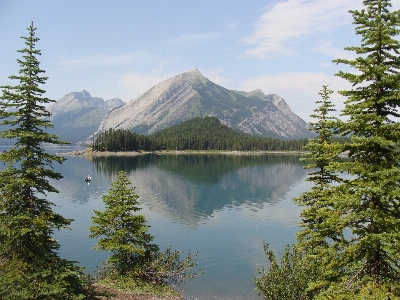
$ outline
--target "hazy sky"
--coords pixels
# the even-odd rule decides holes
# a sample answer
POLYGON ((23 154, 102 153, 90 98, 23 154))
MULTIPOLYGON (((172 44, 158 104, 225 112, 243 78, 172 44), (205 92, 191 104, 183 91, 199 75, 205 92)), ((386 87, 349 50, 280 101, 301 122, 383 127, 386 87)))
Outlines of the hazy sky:
MULTIPOLYGON (((353 53, 342 49, 347 46, 360 45, 360 37, 355 35, 352 17, 348 10, 362 8, 362 0, 149 0, 32 0, 28 1, 10 0, 0 0, 0 85, 18 83, 9 80, 8 76, 18 74, 19 66, 15 60, 21 56, 17 51, 25 46, 21 36, 28 36, 27 28, 33 20, 39 40, 36 47, 43 52, 39 60, 49 79, 44 87, 47 97, 58 100, 70 92, 86 90, 94 96, 106 99, 117 97, 128 102, 158 83, 177 74, 196 68, 207 78, 227 88, 246 91, 260 89, 266 94, 277 94, 284 98, 295 113, 308 121, 319 97, 318 93, 325 81, 334 91, 348 87, 347 82, 333 75, 339 70, 345 70, 345 66, 332 64, 332 59, 353 57, 353 53)), ((332 98, 339 111, 343 106, 343 98, 335 93, 332 98)), ((400 9, 400 0, 393 0, 393 9, 400 9)))

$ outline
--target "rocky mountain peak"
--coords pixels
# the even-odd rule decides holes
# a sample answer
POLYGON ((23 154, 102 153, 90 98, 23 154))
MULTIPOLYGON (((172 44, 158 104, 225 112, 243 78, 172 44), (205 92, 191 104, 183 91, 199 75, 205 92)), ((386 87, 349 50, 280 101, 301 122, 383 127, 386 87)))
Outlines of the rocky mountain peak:
POLYGON ((261 98, 259 99, 264 99, 266 95, 263 93, 261 89, 257 89, 255 90, 247 93, 249 94, 246 96, 255 96, 261 98))
POLYGON ((91 99, 91 94, 85 90, 80 91, 82 92, 73 92, 74 96, 79 99, 84 101, 87 100, 91 99))
POLYGON ((187 72, 183 73, 184 74, 189 74, 195 78, 205 78, 197 68, 195 68, 187 72))
POLYGON ((51 115, 50 119, 55 127, 49 131, 60 136, 64 140, 75 142, 85 140, 95 132, 101 122, 109 112, 111 110, 125 104, 121 99, 115 98, 108 100, 98 97, 92 97, 88 91, 84 90, 78 92, 72 92, 66 95, 56 102, 52 104, 47 108, 51 115))
POLYGON ((198 69, 194 69, 174 76, 158 84, 123 107, 114 110, 102 121, 97 132, 100 132, 109 128, 120 129, 128 129, 143 134, 150 134, 162 129, 193 118, 211 115, 216 116, 224 124, 250 134, 288 138, 304 137, 309 135, 306 122, 294 114, 284 100, 277 95, 273 94, 267 96, 259 89, 250 92, 246 92, 229 90, 214 83, 202 75, 198 69))
POLYGON ((105 100, 100 97, 92 97, 90 93, 85 90, 80 91, 82 92, 72 92, 63 97, 59 100, 48 107, 49 112, 53 115, 79 110, 83 108, 97 108, 110 110, 121 106, 125 104, 122 100, 118 98, 114 98, 109 100, 105 100))
POLYGON ((253 96, 258 98, 262 100, 264 100, 266 96, 262 91, 261 89, 257 89, 249 92, 239 91, 234 90, 234 92, 238 93, 246 97, 251 97, 253 96))
POLYGON ((105 100, 105 107, 103 108, 109 109, 113 109, 124 105, 126 103, 119 98, 116 97, 108 100, 105 100))
POLYGON ((265 97, 265 100, 270 101, 283 112, 288 113, 292 113, 290 108, 284 99, 282 98, 278 95, 274 94, 270 94, 265 97))
POLYGON ((180 74, 171 78, 171 79, 175 81, 179 81, 186 82, 192 84, 200 83, 204 84, 209 81, 207 78, 205 78, 197 68, 195 68, 191 70, 180 74))

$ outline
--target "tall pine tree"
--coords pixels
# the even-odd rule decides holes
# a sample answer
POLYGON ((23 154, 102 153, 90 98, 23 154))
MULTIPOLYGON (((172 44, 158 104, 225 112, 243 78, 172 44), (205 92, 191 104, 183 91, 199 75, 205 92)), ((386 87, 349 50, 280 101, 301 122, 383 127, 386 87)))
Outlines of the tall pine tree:
POLYGON ((255 278, 255 285, 259 295, 267 299, 313 299, 320 290, 315 288, 309 289, 310 285, 321 278, 322 270, 320 261, 325 259, 325 250, 329 247, 327 236, 338 238, 335 232, 326 220, 332 217, 332 201, 331 184, 340 181, 339 176, 330 170, 330 163, 339 160, 338 155, 342 150, 342 145, 333 141, 335 134, 333 125, 339 120, 329 114, 335 110, 333 104, 330 100, 330 95, 334 92, 324 84, 320 92, 321 100, 316 101, 317 107, 311 117, 315 120, 310 125, 310 130, 316 134, 315 138, 309 139, 308 143, 304 148, 308 151, 303 154, 301 160, 307 162, 304 168, 312 170, 306 180, 315 183, 311 190, 303 193, 295 201, 299 204, 308 207, 301 213, 303 228, 298 235, 298 243, 292 247, 294 252, 290 253, 290 247, 287 246, 281 258, 281 263, 279 267, 273 251, 268 250, 268 245, 263 245, 270 267, 267 272, 262 268, 258 271, 262 276, 255 278))
POLYGON ((371 299, 366 294, 399 295, 400 263, 400 212, 399 208, 400 190, 400 155, 399 150, 400 128, 398 108, 400 103, 400 59, 399 55, 400 43, 395 37, 399 34, 400 11, 390 12, 390 0, 364 0, 364 8, 360 11, 351 11, 356 27, 356 33, 361 36, 362 42, 360 46, 345 48, 355 52, 358 57, 352 60, 340 59, 333 61, 356 69, 354 73, 341 71, 337 75, 351 82, 353 89, 339 92, 347 98, 342 115, 346 121, 335 124, 342 134, 351 136, 351 142, 345 144, 344 150, 348 151, 349 159, 330 163, 329 167, 332 172, 350 174, 341 179, 339 184, 331 186, 328 190, 330 194, 329 213, 322 215, 321 222, 325 224, 315 231, 319 240, 325 240, 324 247, 317 250, 325 274, 315 286, 326 288, 326 293, 335 299, 336 294, 341 299, 371 299))
POLYGON ((6 165, 5 169, 1 171, 0 200, 0 299, 83 299, 83 276, 82 269, 75 266, 73 262, 61 259, 57 252, 60 246, 53 236, 54 229, 66 228, 72 220, 66 219, 52 209, 53 204, 45 198, 47 192, 59 192, 49 183, 49 179, 61 179, 62 175, 54 171, 52 166, 53 162, 61 163, 64 159, 60 157, 46 153, 42 143, 63 144, 56 136, 46 133, 46 129, 53 126, 46 118, 49 114, 44 106, 52 100, 41 96, 45 91, 39 87, 46 82, 47 77, 41 76, 44 71, 40 69, 37 57, 41 52, 34 47, 39 39, 35 36, 35 29, 32 23, 28 29, 29 33, 28 37, 21 37, 25 40, 26 48, 18 51, 23 54, 23 58, 17 60, 20 66, 19 76, 10 76, 10 79, 20 81, 17 86, 4 85, 0 99, 0 123, 3 127, 0 133, 1 138, 13 139, 15 146, 8 151, 1 153, 0 158, 6 165))
POLYGON ((333 141, 335 134, 334 125, 340 121, 337 118, 332 116, 331 112, 335 111, 334 105, 330 100, 330 95, 334 92, 324 84, 320 92, 321 99, 315 102, 319 105, 311 116, 315 121, 310 122, 310 130, 316 134, 316 138, 311 138, 305 148, 306 152, 302 156, 301 161, 307 162, 304 168, 312 170, 306 180, 314 184, 310 191, 305 192, 298 197, 295 201, 299 204, 308 207, 301 213, 302 221, 301 226, 304 228, 298 233, 299 246, 303 249, 305 254, 313 256, 318 252, 319 248, 327 246, 326 236, 332 239, 340 238, 341 233, 336 231, 326 220, 332 217, 333 202, 331 185, 342 180, 330 168, 331 163, 340 160, 338 155, 342 152, 343 145, 333 141))

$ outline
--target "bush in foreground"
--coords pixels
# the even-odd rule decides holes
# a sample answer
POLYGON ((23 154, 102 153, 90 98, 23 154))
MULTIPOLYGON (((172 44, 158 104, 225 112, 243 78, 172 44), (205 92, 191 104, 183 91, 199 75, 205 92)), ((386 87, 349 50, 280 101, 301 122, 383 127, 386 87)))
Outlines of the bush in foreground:
POLYGON ((283 299, 290 300, 306 300, 313 299, 315 293, 308 291, 309 283, 315 280, 319 275, 319 269, 317 264, 310 260, 305 260, 302 253, 298 248, 287 245, 283 253, 279 264, 273 251, 269 249, 269 245, 264 243, 264 251, 267 257, 268 268, 266 269, 262 267, 258 269, 258 274, 261 276, 255 278, 255 284, 256 290, 260 297, 270 300, 279 300, 283 299))

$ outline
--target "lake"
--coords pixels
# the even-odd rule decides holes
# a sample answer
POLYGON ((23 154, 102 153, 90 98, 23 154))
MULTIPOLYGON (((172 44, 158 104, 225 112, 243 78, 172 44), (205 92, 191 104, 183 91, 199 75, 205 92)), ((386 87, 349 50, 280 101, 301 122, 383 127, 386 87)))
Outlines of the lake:
MULTIPOLYGON (((55 233, 61 245, 60 255, 64 258, 77 261, 92 274, 109 253, 93 250, 96 241, 88 238, 88 230, 94 210, 103 210, 102 196, 108 191, 112 182, 120 170, 127 172, 137 194, 142 207, 141 213, 146 215, 150 233, 155 237, 154 242, 160 245, 162 251, 171 245, 175 249, 198 253, 198 266, 203 267, 206 273, 185 284, 183 296, 187 299, 259 299, 254 288, 254 279, 258 266, 265 265, 266 258, 263 252, 263 241, 266 241, 275 252, 282 252, 286 244, 294 243, 302 208, 294 204, 292 199, 312 186, 304 181, 309 171, 302 169, 298 155, 271 154, 267 155, 169 155, 146 155, 131 157, 94 157, 90 159, 82 156, 68 156, 64 164, 53 167, 65 177, 61 180, 51 182, 60 192, 47 197, 56 204, 55 210, 64 216, 75 220, 71 225, 71 230, 62 230, 55 233), (85 183, 84 178, 87 174, 93 178, 90 184, 85 183)), ((61 152, 72 150, 66 146, 61 150, 57 148, 49 148, 48 152, 61 152)))

